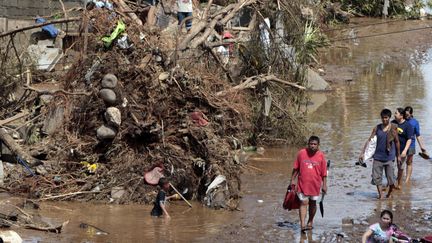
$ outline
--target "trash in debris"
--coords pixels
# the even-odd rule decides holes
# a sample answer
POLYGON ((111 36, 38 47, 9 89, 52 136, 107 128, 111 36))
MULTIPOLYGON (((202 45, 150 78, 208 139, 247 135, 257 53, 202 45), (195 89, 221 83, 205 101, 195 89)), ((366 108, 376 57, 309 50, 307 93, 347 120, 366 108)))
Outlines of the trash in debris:
POLYGON ((200 111, 195 111, 190 114, 191 120, 192 118, 193 122, 199 126, 207 126, 208 124, 208 118, 200 111))
POLYGON ((93 174, 95 173, 99 166, 98 163, 90 163, 86 161, 83 161, 79 163, 83 166, 83 168, 87 169, 88 173, 93 174))
POLYGON ((109 233, 93 225, 85 223, 81 223, 79 226, 80 228, 85 229, 86 229, 86 233, 92 236, 95 235, 108 235, 109 233))
MULTIPOLYGON (((49 24, 42 27, 42 30, 49 34, 50 37, 55 38, 56 38, 59 33, 59 31, 53 24, 49 24)), ((40 17, 36 18, 36 23, 44 23, 47 21, 43 18, 40 17)))
POLYGON ((109 47, 110 47, 112 43, 119 35, 125 31, 126 27, 126 26, 122 20, 118 20, 117 25, 113 32, 108 36, 103 37, 102 40, 104 42, 104 46, 108 48, 109 47))

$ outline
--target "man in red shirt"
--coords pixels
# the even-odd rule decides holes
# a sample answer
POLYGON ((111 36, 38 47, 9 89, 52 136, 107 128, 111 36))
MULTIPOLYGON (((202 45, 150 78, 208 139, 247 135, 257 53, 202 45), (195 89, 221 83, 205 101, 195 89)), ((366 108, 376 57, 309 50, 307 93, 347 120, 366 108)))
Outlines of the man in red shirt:
POLYGON ((313 220, 317 209, 316 204, 320 194, 320 188, 324 195, 327 191, 327 163, 323 152, 319 151, 320 139, 316 136, 311 136, 308 141, 308 147, 300 150, 294 164, 290 186, 292 181, 297 179, 297 194, 301 202, 299 213, 301 229, 302 234, 307 230, 312 230, 313 226, 313 220), (309 217, 306 227, 305 224, 305 220, 308 206, 309 204, 309 217))

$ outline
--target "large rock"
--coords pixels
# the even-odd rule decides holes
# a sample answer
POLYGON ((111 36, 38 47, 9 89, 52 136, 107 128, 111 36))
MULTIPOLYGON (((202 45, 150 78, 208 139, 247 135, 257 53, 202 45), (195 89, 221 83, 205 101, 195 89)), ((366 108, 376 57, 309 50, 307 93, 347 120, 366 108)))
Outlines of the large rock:
POLYGON ((116 102, 116 95, 114 91, 110 89, 102 89, 99 91, 99 95, 106 103, 111 104, 115 104, 116 102))
POLYGON ((108 124, 111 125, 118 127, 121 125, 121 113, 119 109, 115 107, 110 107, 106 110, 105 114, 105 118, 108 124))
POLYGON ((330 87, 328 83, 317 73, 311 69, 309 68, 307 71, 307 79, 308 89, 314 91, 324 91, 329 89, 330 87))
POLYGON ((97 132, 97 138, 101 140, 106 140, 115 138, 116 134, 116 130, 113 128, 106 125, 103 125, 99 127, 96 132, 97 132))
POLYGON ((103 84, 101 84, 103 88, 107 88, 114 89, 117 85, 118 80, 116 76, 112 74, 106 74, 103 78, 102 83, 103 84))

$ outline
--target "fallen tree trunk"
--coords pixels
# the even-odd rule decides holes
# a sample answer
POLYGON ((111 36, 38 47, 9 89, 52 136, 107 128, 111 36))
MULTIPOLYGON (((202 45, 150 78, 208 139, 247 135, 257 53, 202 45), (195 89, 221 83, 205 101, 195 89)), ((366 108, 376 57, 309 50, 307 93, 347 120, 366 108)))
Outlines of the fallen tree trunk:
POLYGON ((3 120, 0 120, 0 126, 6 125, 7 124, 18 119, 25 117, 30 114, 29 113, 28 111, 24 111, 24 112, 19 113, 13 116, 3 120))
POLYGON ((123 10, 121 11, 127 13, 128 16, 139 25, 142 26, 143 24, 141 20, 132 10, 123 0, 113 0, 113 2, 117 4, 123 10))
POLYGON ((242 90, 254 87, 260 83, 264 83, 268 81, 272 81, 284 84, 301 90, 305 90, 307 89, 303 86, 290 82, 280 79, 273 75, 267 75, 265 76, 255 76, 249 77, 243 82, 242 83, 227 90, 216 93, 217 96, 222 96, 227 94, 238 90, 242 90))
POLYGON ((224 25, 232 18, 234 17, 236 13, 240 11, 243 7, 248 6, 256 2, 256 0, 246 0, 240 2, 236 4, 231 4, 226 7, 210 17, 212 19, 208 22, 207 18, 200 20, 196 25, 194 22, 192 29, 181 42, 178 46, 178 50, 183 51, 189 46, 192 48, 195 48, 204 42, 214 29, 215 25, 219 21, 224 25), (194 38, 200 33, 204 31, 205 30, 203 34, 197 38, 194 38), (194 41, 191 43, 192 39, 194 41))
POLYGON ((6 36, 14 34, 20 32, 32 29, 41 27, 52 24, 63 23, 78 21, 82 20, 81 19, 81 17, 74 17, 72 18, 66 18, 48 21, 43 23, 33 25, 20 28, 5 32, 1 33, 0 34, 0 38, 6 36))
POLYGON ((0 129, 0 139, 9 149, 13 155, 17 156, 25 160, 32 167, 43 164, 41 161, 33 157, 19 145, 15 142, 13 138, 7 133, 5 129, 0 129))

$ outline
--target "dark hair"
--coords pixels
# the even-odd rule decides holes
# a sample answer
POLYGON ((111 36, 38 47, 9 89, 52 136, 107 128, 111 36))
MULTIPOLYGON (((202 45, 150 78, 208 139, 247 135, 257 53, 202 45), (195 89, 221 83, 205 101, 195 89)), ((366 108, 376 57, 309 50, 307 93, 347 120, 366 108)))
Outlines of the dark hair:
POLYGON ((405 110, 402 108, 400 107, 395 110, 402 115, 403 115, 404 120, 406 117, 405 110))
POLYGON ((406 106, 408 107, 405 107, 404 111, 407 112, 409 112, 410 115, 414 114, 413 113, 413 108, 410 106, 406 106))
POLYGON ((320 140, 318 136, 313 135, 313 136, 310 137, 308 141, 309 144, 311 141, 317 141, 318 144, 320 144, 320 140))
POLYGON ((167 178, 163 177, 159 180, 158 186, 159 185, 161 187, 162 187, 170 182, 169 181, 167 178))
POLYGON ((385 117, 386 116, 390 118, 392 114, 391 110, 387 109, 383 109, 380 114, 381 117, 385 117))
POLYGON ((380 215, 380 219, 381 218, 386 214, 388 214, 390 217, 391 222, 390 222, 392 225, 393 221, 393 215, 391 211, 389 210, 383 210, 380 215))

